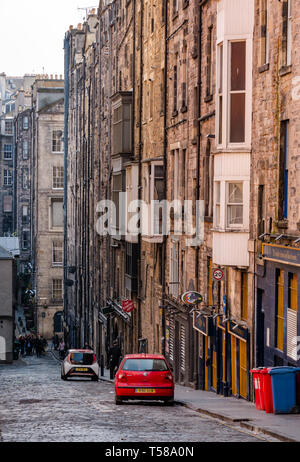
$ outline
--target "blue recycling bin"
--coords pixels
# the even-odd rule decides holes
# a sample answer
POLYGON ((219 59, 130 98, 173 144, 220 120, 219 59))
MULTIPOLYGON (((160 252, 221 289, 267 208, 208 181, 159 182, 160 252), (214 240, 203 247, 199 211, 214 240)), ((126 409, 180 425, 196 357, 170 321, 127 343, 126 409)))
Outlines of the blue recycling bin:
POLYGON ((294 406, 296 406, 296 373, 300 371, 300 368, 287 366, 283 367, 278 367, 270 369, 268 373, 271 376, 272 384, 273 401, 274 411, 275 414, 286 414, 291 412, 294 406))

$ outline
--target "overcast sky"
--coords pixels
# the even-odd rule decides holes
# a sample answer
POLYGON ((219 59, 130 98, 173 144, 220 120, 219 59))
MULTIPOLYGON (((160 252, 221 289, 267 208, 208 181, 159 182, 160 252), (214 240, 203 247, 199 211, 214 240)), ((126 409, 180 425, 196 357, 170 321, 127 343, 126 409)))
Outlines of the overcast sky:
POLYGON ((70 25, 76 27, 78 23, 83 21, 85 14, 84 10, 77 11, 78 7, 98 6, 99 0, 53 0, 49 2, 44 0, 0 0, 0 71, 12 76, 22 76, 26 73, 47 74, 63 74, 64 68, 63 42, 64 36, 70 25))

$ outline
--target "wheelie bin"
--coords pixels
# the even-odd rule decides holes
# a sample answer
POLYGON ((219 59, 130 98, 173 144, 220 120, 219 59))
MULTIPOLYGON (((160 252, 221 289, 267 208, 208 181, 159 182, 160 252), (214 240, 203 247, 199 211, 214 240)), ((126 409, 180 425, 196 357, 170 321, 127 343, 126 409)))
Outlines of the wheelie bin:
POLYGON ((269 375, 269 371, 273 369, 271 368, 263 368, 261 371, 262 382, 263 386, 263 394, 264 408, 267 414, 268 413, 272 413, 274 412, 273 407, 273 402, 272 385, 271 376, 269 375))
POLYGON ((296 375, 300 370, 300 369, 295 367, 286 366, 284 367, 279 367, 273 368, 267 372, 271 378, 272 383, 273 405, 275 414, 282 414, 291 413, 293 409, 296 405, 296 375))
POLYGON ((250 372, 253 376, 253 381, 255 393, 256 408, 259 410, 264 410, 265 408, 264 399, 263 378, 261 371, 265 368, 262 367, 258 368, 251 369, 250 372))

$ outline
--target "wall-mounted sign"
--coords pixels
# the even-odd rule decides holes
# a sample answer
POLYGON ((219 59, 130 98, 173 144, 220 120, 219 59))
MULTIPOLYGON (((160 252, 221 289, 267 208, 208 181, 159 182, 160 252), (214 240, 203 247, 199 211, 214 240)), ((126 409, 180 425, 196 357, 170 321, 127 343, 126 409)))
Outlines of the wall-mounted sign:
POLYGON ((228 326, 228 332, 232 335, 239 338, 240 339, 247 342, 248 333, 248 329, 232 321, 229 321, 228 326))
POLYGON ((193 325, 194 329, 206 336, 210 336, 211 334, 212 320, 212 318, 206 316, 202 316, 200 312, 194 312, 193 315, 193 325))
POLYGON ((299 267, 300 265, 300 249, 298 248, 283 246, 272 244, 263 244, 263 259, 276 262, 284 263, 292 265, 299 267))
POLYGON ((193 291, 189 291, 185 293, 184 293, 181 298, 183 302, 184 303, 189 306, 197 305, 203 301, 203 297, 200 293, 193 291))
POLYGON ((213 271, 213 279, 217 281, 221 281, 222 280, 224 276, 224 272, 220 269, 216 269, 214 270, 213 271))

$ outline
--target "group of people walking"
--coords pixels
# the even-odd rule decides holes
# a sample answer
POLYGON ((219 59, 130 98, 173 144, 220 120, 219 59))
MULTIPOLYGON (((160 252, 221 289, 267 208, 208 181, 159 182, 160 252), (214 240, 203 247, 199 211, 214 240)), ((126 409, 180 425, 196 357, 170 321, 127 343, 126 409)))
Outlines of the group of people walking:
POLYGON ((21 336, 15 341, 14 350, 14 357, 25 356, 31 356, 35 354, 38 357, 45 354, 47 346, 47 340, 41 336, 37 336, 30 334, 29 335, 21 336))

